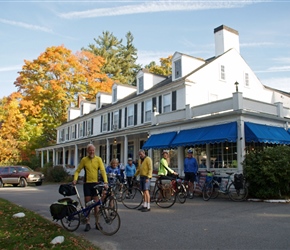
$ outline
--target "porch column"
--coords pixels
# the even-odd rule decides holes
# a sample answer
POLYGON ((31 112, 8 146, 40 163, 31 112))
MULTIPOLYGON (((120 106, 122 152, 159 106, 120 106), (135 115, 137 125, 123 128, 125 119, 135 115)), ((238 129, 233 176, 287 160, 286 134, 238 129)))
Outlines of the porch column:
POLYGON ((78 161, 78 154, 79 156, 78 151, 78 146, 79 145, 75 144, 75 148, 74 161, 75 168, 77 168, 79 162, 78 161))
POLYGON ((178 159, 178 173, 180 176, 184 176, 184 147, 178 147, 177 151, 178 159))
POLYGON ((123 146, 124 158, 123 156, 124 161, 124 165, 126 165, 128 161, 128 138, 125 134, 124 138, 124 142, 123 146))
POLYGON ((109 139, 106 139, 106 165, 109 165, 110 161, 110 143, 109 139))
POLYGON ((239 119, 237 121, 237 134, 238 132, 237 141, 237 167, 238 171, 243 171, 242 163, 245 157, 245 137, 244 122, 240 116, 239 119))

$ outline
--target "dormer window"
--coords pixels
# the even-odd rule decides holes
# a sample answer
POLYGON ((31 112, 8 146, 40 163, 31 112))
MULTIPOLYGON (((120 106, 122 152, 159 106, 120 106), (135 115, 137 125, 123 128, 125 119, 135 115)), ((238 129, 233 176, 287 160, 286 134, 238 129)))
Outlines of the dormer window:
POLYGON ((82 117, 83 114, 83 107, 84 109, 83 104, 81 104, 81 112, 80 110, 81 114, 82 117))
POLYGON ((144 90, 144 77, 143 76, 139 78, 138 79, 138 93, 142 93, 144 90))
POLYGON ((176 60, 174 63, 175 69, 175 79, 180 78, 182 74, 181 69, 181 59, 178 59, 180 60, 176 60))
POLYGON ((113 101, 112 99, 113 103, 117 102, 117 88, 114 88, 113 90, 112 97, 113 101))

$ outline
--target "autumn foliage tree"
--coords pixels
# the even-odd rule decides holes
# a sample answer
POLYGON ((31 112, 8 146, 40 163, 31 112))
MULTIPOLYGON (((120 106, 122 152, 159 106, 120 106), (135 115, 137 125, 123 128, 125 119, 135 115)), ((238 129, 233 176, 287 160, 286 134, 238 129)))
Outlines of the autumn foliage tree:
POLYGON ((0 102, 0 153, 0 163, 5 165, 6 164, 14 164, 26 158, 28 145, 30 140, 41 133, 38 127, 32 126, 28 123, 27 123, 25 115, 20 110, 19 103, 20 93, 13 93, 8 97, 4 97, 0 102))
POLYGON ((56 138, 56 132, 55 128, 67 120, 67 110, 70 105, 77 106, 77 96, 81 95, 85 97, 89 100, 93 100, 96 94, 99 90, 106 91, 110 91, 113 81, 106 75, 101 73, 100 68, 103 64, 103 59, 88 52, 79 52, 74 54, 63 46, 58 46, 49 48, 36 59, 32 61, 25 60, 25 63, 20 72, 15 84, 22 97, 20 101, 20 108, 29 123, 42 128, 42 137, 46 139, 47 143, 54 143, 56 138))

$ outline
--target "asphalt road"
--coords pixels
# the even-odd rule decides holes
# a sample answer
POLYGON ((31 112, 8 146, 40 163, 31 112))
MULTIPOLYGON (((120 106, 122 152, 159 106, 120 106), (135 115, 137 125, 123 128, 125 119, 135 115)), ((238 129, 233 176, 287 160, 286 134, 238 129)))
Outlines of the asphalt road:
MULTIPOLYGON (((119 203, 119 207, 118 211, 121 218, 121 228, 114 236, 106 236, 94 229, 88 232, 84 232, 84 224, 74 233, 82 235, 103 250, 127 250, 132 249, 145 250, 160 250, 215 249, 290 249, 290 203, 282 203, 252 202, 249 201, 241 202, 235 202, 231 201, 226 197, 221 197, 205 202, 199 196, 191 200, 187 200, 185 204, 176 203, 173 207, 166 209, 159 208, 155 203, 151 204, 151 211, 146 213, 135 210, 129 210, 119 203)), ((0 197, 38 213, 47 219, 52 220, 49 210, 50 204, 62 197, 58 192, 59 184, 54 185, 30 186, 25 188, 5 187, 0 189, 0 197)), ((82 185, 78 184, 78 188, 82 197, 82 185)))

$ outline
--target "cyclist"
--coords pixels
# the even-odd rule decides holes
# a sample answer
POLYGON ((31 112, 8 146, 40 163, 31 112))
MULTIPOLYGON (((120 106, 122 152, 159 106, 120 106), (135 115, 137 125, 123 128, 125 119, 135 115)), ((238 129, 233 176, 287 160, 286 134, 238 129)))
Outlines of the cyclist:
POLYGON ((141 189, 143 192, 143 205, 139 210, 143 211, 141 212, 146 212, 150 211, 150 183, 152 176, 153 169, 152 166, 152 161, 150 157, 146 155, 144 150, 140 148, 139 153, 139 157, 140 157, 137 170, 134 176, 136 176, 140 175, 140 185, 141 189))
POLYGON ((115 158, 111 160, 110 165, 106 167, 106 171, 108 178, 109 183, 111 184, 115 184, 117 179, 120 181, 121 181, 121 174, 119 166, 119 162, 117 158, 115 158))
POLYGON ((197 161, 193 156, 193 151, 194 150, 190 149, 187 152, 187 156, 184 161, 184 171, 185 175, 184 180, 188 182, 189 190, 189 198, 192 199, 193 199, 193 191, 194 183, 196 180, 196 175, 198 171, 198 165, 197 161))
POLYGON ((170 180, 174 179, 169 176, 171 175, 178 175, 178 173, 173 170, 168 166, 169 156, 169 150, 163 150, 162 154, 162 158, 161 158, 159 166, 158 175, 160 180, 165 179, 172 179, 170 180))
MULTIPOLYGON (((98 171, 100 170, 102 176, 104 181, 104 185, 108 183, 106 172, 101 157, 96 156, 95 153, 95 146, 92 144, 88 144, 87 147, 87 156, 82 158, 80 163, 77 168, 74 175, 73 185, 76 185, 80 171, 84 169, 85 173, 84 177, 83 190, 85 199, 85 203, 87 203, 93 199, 96 202, 98 202, 98 199, 96 191, 94 187, 98 182, 98 171)), ((89 217, 88 218, 85 229, 86 232, 90 230, 91 229, 89 217)), ((94 213, 95 211, 95 218, 97 218, 98 207, 96 207, 94 213)), ((96 224, 96 229, 98 229, 97 225, 96 224)), ((107 189, 107 184, 106 187, 107 189)))
POLYGON ((133 162, 132 158, 128 158, 128 163, 125 168, 125 173, 129 189, 130 194, 132 193, 132 189, 131 189, 133 185, 133 181, 134 175, 136 172, 136 168, 134 163, 133 162))

